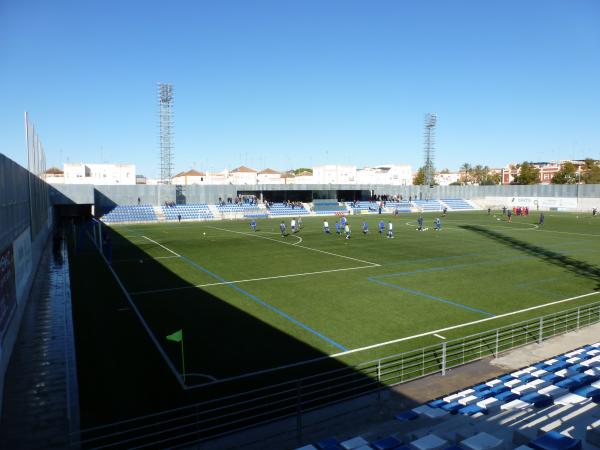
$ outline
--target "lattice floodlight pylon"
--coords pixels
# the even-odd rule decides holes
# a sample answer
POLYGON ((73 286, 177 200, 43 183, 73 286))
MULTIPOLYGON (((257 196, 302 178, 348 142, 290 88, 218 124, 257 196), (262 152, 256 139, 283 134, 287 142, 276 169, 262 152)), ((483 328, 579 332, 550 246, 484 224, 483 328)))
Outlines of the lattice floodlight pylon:
POLYGON ((158 83, 158 90, 159 112, 159 134, 160 156, 160 179, 163 184, 170 184, 173 173, 174 162, 173 153, 173 85, 166 83, 158 83))
POLYGON ((424 128, 424 184, 430 186, 434 184, 435 171, 434 167, 435 149, 435 129, 437 122, 437 115, 434 113, 429 113, 425 115, 424 128))

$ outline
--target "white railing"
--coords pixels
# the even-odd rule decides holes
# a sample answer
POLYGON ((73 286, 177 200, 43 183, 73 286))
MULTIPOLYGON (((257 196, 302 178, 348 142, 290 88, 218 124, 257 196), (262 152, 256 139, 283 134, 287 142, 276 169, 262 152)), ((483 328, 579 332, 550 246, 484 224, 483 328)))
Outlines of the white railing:
MULTIPOLYGON (((103 426, 81 430, 79 440, 74 440, 73 445, 83 448, 148 448, 181 446, 219 438, 228 434, 284 418, 296 418, 289 432, 297 433, 300 442, 303 430, 302 416, 309 411, 348 399, 379 391, 387 387, 437 373, 445 374, 446 370, 480 359, 501 354, 509 350, 571 331, 576 331, 585 326, 600 322, 600 306, 599 302, 523 321, 487 331, 351 366, 344 366, 318 372, 298 378, 249 389, 247 385, 238 385, 239 393, 211 399, 192 405, 127 420, 103 426)), ((212 383, 207 391, 214 392, 215 387, 212 383)))

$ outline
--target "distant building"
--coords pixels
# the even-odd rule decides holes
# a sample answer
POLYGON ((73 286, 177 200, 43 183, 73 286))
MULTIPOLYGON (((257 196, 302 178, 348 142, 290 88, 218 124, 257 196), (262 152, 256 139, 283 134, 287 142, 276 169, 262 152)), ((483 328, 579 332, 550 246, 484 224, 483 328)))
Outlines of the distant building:
MULTIPOLYGON (((585 160, 559 160, 561 161, 541 162, 535 162, 529 163, 534 167, 540 170, 539 177, 539 184, 551 184, 552 180, 563 164, 568 162, 573 164, 577 168, 577 173, 581 173, 581 170, 585 163, 585 160)), ((520 172, 520 168, 517 167, 517 164, 509 164, 504 168, 502 169, 501 176, 502 184, 511 184, 520 172)))
POLYGON ((135 165, 131 164, 98 164, 76 163, 66 163, 64 166, 64 184, 84 184, 107 185, 136 185, 135 165))
POLYGON ((202 172, 193 169, 184 172, 180 172, 172 178, 172 184, 177 185, 181 185, 206 184, 206 174, 202 172))
POLYGON ((374 184, 397 185, 405 186, 408 185, 412 185, 413 176, 412 175, 412 169, 410 165, 380 165, 382 166, 368 167, 357 170, 356 175, 356 184, 374 184))
POLYGON ((313 179, 310 183, 321 184, 356 184, 356 172, 357 174, 356 166, 348 165, 323 165, 313 167, 313 179))
POLYGON ((232 184, 241 185, 248 184, 252 185, 257 183, 257 171, 251 168, 244 166, 240 166, 230 172, 230 181, 232 184))
POLYGON ((41 178, 48 183, 53 184, 64 184, 64 172, 56 167, 51 167, 42 174, 41 178))
POLYGON ((462 177, 462 174, 458 172, 452 172, 448 173, 439 173, 434 176, 435 183, 441 186, 447 186, 460 181, 462 177))
POLYGON ((294 184, 314 184, 315 182, 315 178, 313 174, 313 172, 307 171, 303 171, 297 174, 296 173, 294 180, 294 184))
POLYGON ((257 184, 280 184, 284 182, 282 179, 282 175, 281 173, 269 168, 260 171, 257 175, 257 184))
POLYGON ((148 184, 147 182, 147 178, 143 175, 136 175, 136 184, 148 184))

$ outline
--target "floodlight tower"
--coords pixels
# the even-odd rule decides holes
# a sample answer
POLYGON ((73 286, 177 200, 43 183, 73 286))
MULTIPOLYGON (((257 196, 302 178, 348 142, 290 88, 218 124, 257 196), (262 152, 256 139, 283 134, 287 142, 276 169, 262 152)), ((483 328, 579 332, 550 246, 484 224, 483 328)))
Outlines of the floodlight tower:
POLYGON ((429 113, 425 115, 424 146, 424 184, 431 186, 434 184, 434 175, 435 177, 434 168, 435 146, 435 129, 437 122, 437 115, 434 113, 429 113))
POLYGON ((166 83, 158 83, 158 89, 159 111, 159 132, 160 154, 160 179, 162 184, 170 184, 173 170, 173 133, 172 129, 173 125, 173 85, 166 83))

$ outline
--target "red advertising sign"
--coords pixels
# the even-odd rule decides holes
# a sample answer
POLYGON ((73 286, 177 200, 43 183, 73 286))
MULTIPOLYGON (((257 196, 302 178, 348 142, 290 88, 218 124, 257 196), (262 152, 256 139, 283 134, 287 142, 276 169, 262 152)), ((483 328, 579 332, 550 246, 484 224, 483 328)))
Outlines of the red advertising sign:
POLYGON ((16 297, 15 274, 12 245, 0 254, 0 342, 2 342, 7 329, 16 306, 16 297))

